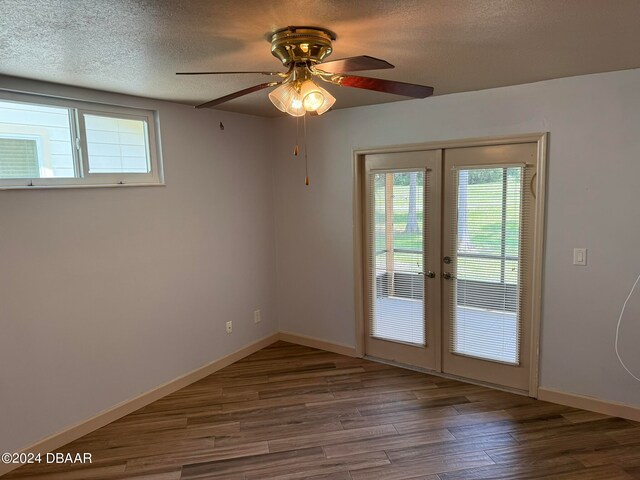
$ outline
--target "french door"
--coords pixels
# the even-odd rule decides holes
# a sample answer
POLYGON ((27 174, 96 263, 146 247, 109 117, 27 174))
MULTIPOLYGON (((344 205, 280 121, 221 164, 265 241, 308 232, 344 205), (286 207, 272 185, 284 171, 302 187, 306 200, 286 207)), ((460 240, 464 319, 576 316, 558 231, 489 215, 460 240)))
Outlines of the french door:
POLYGON ((365 268, 366 302, 365 353, 371 356, 524 391, 528 390, 530 376, 533 239, 535 205, 532 184, 536 170, 537 143, 517 144, 367 155, 365 159, 365 268))
POLYGON ((436 276, 440 252, 440 191, 441 151, 436 151, 367 155, 365 163, 366 185, 365 190, 366 220, 368 237, 365 243, 366 256, 367 302, 365 350, 368 355, 429 369, 438 369, 440 354, 440 324, 437 320, 440 309, 440 283, 436 276))

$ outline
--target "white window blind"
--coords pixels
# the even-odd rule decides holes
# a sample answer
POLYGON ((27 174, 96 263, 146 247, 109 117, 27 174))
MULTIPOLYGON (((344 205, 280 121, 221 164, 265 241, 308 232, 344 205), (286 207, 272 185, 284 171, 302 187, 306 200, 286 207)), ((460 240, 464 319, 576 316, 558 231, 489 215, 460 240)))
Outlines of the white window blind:
POLYGON ((28 178, 40 176, 37 147, 36 140, 13 138, 4 138, 0 137, 0 178, 28 178))
POLYGON ((369 236, 369 270, 372 276, 371 281, 369 330, 370 336, 385 340, 420 345, 426 345, 424 293, 424 273, 425 255, 424 234, 425 216, 430 211, 426 203, 429 174, 423 170, 416 171, 376 172, 369 175, 372 209, 369 236))
POLYGON ((454 293, 450 298, 451 325, 452 329, 450 351, 456 354, 498 362, 516 365, 520 363, 520 341, 523 282, 528 265, 525 260, 524 250, 530 246, 521 244, 528 221, 524 216, 529 195, 524 195, 525 189, 529 184, 527 169, 523 166, 490 167, 484 168, 455 168, 453 178, 453 209, 451 246, 455 256, 451 265, 454 272, 454 293))

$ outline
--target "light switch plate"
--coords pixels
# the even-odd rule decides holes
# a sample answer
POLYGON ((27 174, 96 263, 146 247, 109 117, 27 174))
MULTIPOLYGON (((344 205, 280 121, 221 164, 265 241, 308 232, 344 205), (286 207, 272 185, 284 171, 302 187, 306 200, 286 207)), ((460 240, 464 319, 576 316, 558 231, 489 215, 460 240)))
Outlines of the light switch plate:
POLYGON ((574 248, 573 255, 573 264, 579 266, 586 266, 587 264, 587 249, 585 248, 574 248))

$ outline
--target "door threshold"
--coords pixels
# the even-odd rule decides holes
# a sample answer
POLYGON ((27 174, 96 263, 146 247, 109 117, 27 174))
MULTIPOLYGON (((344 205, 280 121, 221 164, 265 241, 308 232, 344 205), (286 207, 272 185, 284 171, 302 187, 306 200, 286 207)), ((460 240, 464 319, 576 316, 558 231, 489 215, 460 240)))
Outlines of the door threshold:
POLYGON ((486 382, 479 381, 459 376, 424 368, 393 361, 380 358, 364 354, 366 355, 362 358, 375 362, 389 365, 405 369, 427 374, 475 385, 482 386, 506 392, 528 397, 535 398, 530 396, 528 391, 521 390, 486 382))

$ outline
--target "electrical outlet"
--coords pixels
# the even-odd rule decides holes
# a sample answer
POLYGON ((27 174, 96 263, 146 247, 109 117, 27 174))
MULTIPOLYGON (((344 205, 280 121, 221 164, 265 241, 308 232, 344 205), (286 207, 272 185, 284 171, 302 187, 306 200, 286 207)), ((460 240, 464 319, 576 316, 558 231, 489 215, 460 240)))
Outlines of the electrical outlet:
POLYGON ((233 328, 232 321, 228 321, 227 323, 226 321, 226 330, 227 334, 231 334, 233 330, 233 328))
POLYGON ((254 323, 256 324, 260 322, 261 322, 261 311, 259 310, 255 310, 254 313, 254 323))

